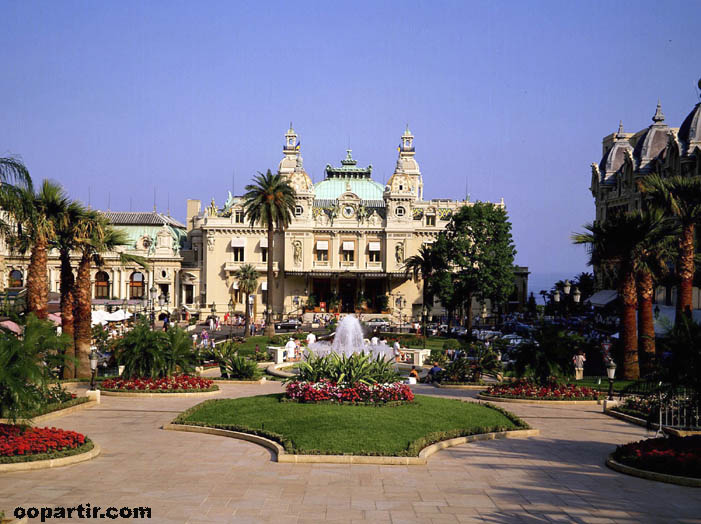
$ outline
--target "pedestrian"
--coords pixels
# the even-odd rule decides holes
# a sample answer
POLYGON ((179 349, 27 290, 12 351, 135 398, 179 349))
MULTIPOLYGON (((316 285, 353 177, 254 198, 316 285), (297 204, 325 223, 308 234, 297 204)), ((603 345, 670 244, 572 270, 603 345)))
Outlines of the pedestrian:
POLYGON ((438 364, 437 362, 433 362, 433 367, 429 370, 428 375, 431 383, 436 382, 438 373, 442 371, 442 369, 438 364))
POLYGON ((306 340, 308 346, 316 342, 316 337, 314 333, 312 332, 311 332, 307 335, 306 340))
POLYGON ((573 357, 573 361, 575 369, 575 380, 579 381, 583 379, 583 368, 586 358, 582 350, 580 349, 577 354, 573 357))

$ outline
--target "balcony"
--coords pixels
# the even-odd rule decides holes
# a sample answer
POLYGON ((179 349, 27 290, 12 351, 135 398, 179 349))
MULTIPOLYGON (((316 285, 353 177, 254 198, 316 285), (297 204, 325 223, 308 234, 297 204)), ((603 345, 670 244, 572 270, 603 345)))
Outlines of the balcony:
MULTIPOLYGON (((267 271, 267 262, 236 261, 229 261, 224 264, 224 271, 236 271, 245 264, 249 264, 254 266, 257 271, 263 272, 267 271)), ((279 269, 279 264, 277 261, 273 261, 273 271, 278 273, 279 269)))
POLYGON ((330 265, 329 261, 324 261, 314 260, 313 265, 313 267, 318 268, 328 268, 331 266, 330 265))

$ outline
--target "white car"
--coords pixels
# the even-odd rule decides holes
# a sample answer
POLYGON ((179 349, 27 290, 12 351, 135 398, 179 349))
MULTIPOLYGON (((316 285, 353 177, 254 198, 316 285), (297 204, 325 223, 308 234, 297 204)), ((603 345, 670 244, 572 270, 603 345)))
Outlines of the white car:
POLYGON ((374 318, 365 322, 366 325, 373 330, 388 330, 390 326, 389 322, 381 318, 374 318))

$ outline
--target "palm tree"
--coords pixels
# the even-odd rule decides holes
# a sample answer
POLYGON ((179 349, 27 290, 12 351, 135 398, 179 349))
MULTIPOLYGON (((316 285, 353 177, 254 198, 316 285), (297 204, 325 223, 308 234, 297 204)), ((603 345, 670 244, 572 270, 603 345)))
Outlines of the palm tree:
POLYGON ((664 178, 657 174, 650 174, 642 181, 641 188, 649 199, 652 206, 662 210, 679 221, 681 228, 678 244, 679 248, 677 270, 679 285, 676 308, 676 316, 677 322, 681 321, 681 315, 686 314, 690 317, 693 306, 692 297, 695 266, 695 227, 701 220, 701 177, 689 177, 675 176, 664 178))
POLYGON ((664 236, 661 215, 647 214, 639 212, 630 212, 612 216, 604 223, 585 224, 584 228, 589 232, 574 234, 572 238, 575 244, 586 244, 589 248, 590 257, 589 264, 610 269, 617 274, 618 292, 623 304, 622 325, 622 341, 624 354, 623 373, 625 379, 638 379, 640 375, 636 314, 638 304, 636 274, 650 264, 642 263, 655 244, 664 236))
POLYGON ((416 255, 410 257, 405 261, 404 268, 407 277, 412 273, 414 279, 418 282, 419 278, 423 279, 422 292, 421 328, 424 338, 426 335, 426 321, 427 309, 433 302, 433 292, 430 285, 430 279, 434 272, 436 267, 435 258, 430 244, 423 244, 419 249, 416 255))
MULTIPOLYGON (((82 217, 76 225, 76 245, 80 258, 75 286, 74 330, 75 350, 78 362, 77 378, 88 378, 91 372, 89 365, 90 343, 92 335, 91 322, 91 285, 90 270, 93 263, 98 266, 102 266, 104 262, 102 254, 115 251, 118 247, 127 245, 129 241, 126 233, 122 230, 113 228, 102 214, 93 210, 84 212, 82 217)), ((120 263, 136 263, 147 268, 146 260, 142 257, 119 252, 120 263)))
POLYGON ((48 253, 51 244, 54 240, 58 223, 65 218, 61 213, 68 205, 68 198, 60 185, 45 179, 36 194, 32 188, 21 188, 16 194, 19 198, 7 207, 8 213, 17 224, 17 231, 7 238, 13 251, 25 252, 31 250, 30 261, 27 273, 27 303, 29 311, 35 313, 38 318, 46 319, 48 312, 48 277, 47 273, 48 253))
POLYGON ((236 271, 234 275, 238 284, 240 292, 245 294, 245 300, 244 304, 245 314, 245 319, 244 338, 249 334, 250 320, 249 296, 256 291, 258 283, 258 273, 254 266, 250 264, 244 264, 236 271))
POLYGON ((75 279, 70 259, 71 255, 77 248, 77 232, 76 227, 83 218, 86 210, 80 203, 74 201, 69 203, 67 207, 63 212, 64 217, 59 221, 59 225, 56 231, 56 238, 55 247, 59 250, 60 268, 60 304, 62 324, 62 332, 69 336, 69 344, 66 349, 66 355, 63 378, 75 378, 74 314, 75 300, 75 279))
POLYGON ((270 337, 275 333, 272 321, 273 303, 273 259, 274 249, 273 240, 275 227, 279 230, 284 230, 291 222, 295 205, 295 192, 287 178, 279 174, 272 174, 269 169, 265 174, 259 173, 254 179, 254 183, 246 186, 247 192, 244 196, 244 210, 252 228, 258 223, 267 227, 268 243, 267 272, 266 331, 266 335, 270 337))

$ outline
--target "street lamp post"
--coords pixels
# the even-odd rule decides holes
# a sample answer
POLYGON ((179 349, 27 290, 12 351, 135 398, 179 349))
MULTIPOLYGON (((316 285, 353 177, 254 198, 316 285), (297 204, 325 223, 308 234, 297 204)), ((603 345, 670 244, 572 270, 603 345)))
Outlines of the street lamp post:
POLYGON ((230 298, 228 305, 229 309, 229 315, 228 319, 229 325, 229 340, 232 338, 233 321, 234 305, 233 298, 230 298))
POLYGON ((95 392, 95 383, 98 361, 98 357, 96 348, 92 348, 90 354, 90 361, 91 375, 90 390, 95 392))
POLYGON ((486 303, 483 303, 482 306, 480 315, 481 317, 482 324, 482 328, 486 327, 486 321, 488 317, 488 313, 486 305, 486 303))
POLYGON ((150 302, 150 315, 151 329, 153 330, 155 327, 155 304, 158 297, 158 290, 154 284, 149 290, 150 302))
POLYGON ((608 400, 613 400, 613 386, 615 375, 616 365, 613 359, 609 359, 606 366, 606 369, 609 382, 608 400))

